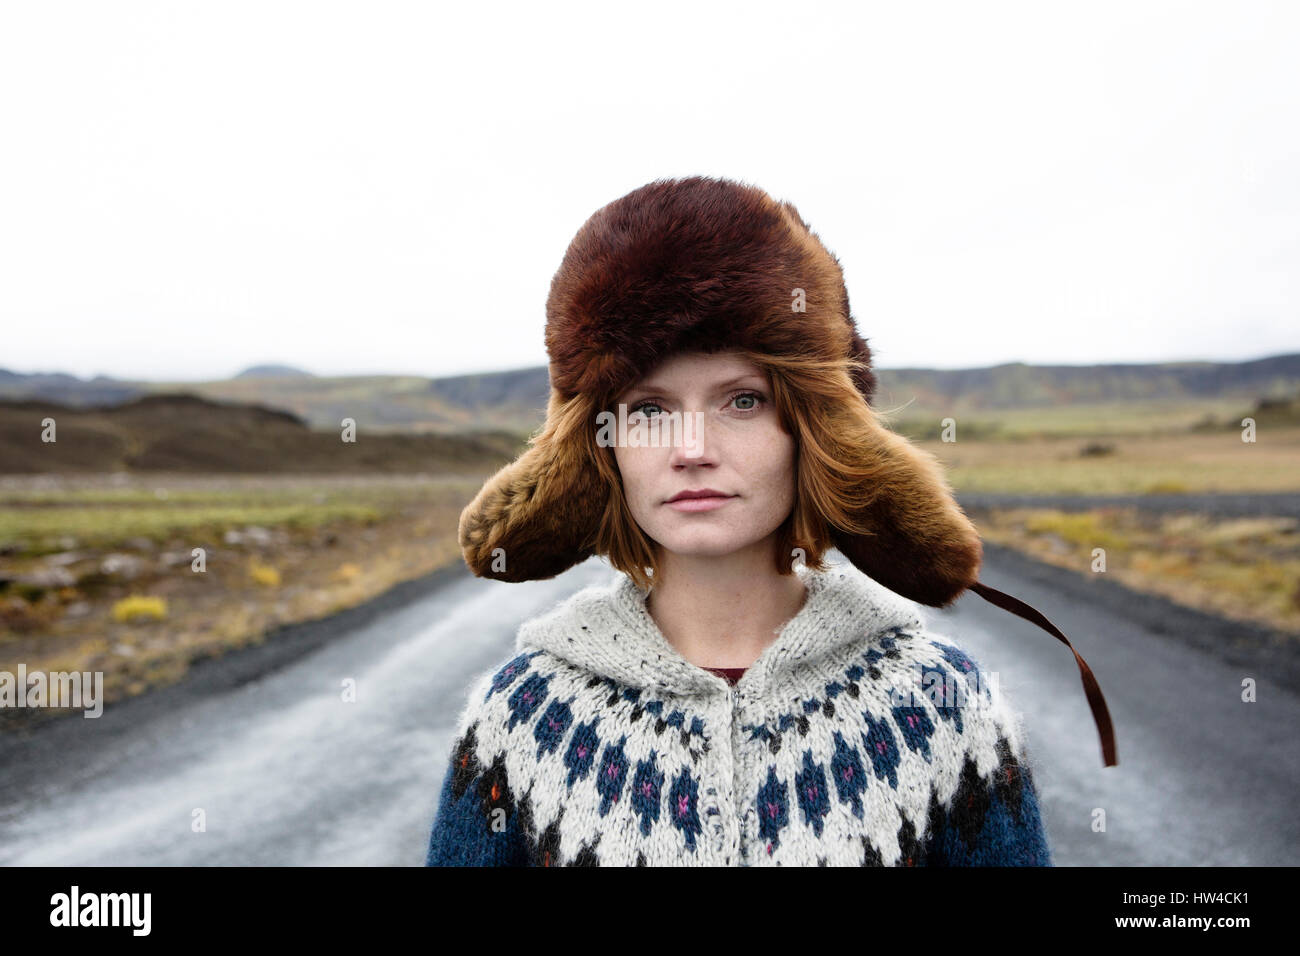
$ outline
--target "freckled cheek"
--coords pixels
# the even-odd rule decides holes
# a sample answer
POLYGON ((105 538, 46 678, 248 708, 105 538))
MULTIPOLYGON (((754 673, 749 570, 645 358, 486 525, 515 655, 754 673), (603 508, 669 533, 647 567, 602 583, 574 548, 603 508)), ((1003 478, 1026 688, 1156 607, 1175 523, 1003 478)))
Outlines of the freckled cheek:
POLYGON ((796 478, 793 459, 793 447, 787 443, 773 442, 771 446, 761 454, 746 455, 739 473, 747 477, 757 496, 774 503, 785 498, 792 498, 796 478))
POLYGON ((634 519, 641 523, 661 520, 660 501, 657 496, 663 487, 662 472, 664 466, 660 466, 661 475, 657 481, 653 473, 655 464, 646 457, 635 454, 638 449, 631 449, 618 460, 626 500, 634 519))
POLYGON ((637 454, 638 449, 617 449, 615 455, 616 464, 629 502, 638 503, 647 493, 649 486, 646 480, 650 465, 649 460, 643 455, 637 454))

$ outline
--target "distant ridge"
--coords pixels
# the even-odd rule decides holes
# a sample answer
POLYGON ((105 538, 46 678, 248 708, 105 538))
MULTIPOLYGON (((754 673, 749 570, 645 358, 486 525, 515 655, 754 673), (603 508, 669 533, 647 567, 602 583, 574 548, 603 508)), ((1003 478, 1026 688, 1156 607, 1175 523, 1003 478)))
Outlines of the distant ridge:
POLYGON ((145 393, 145 389, 134 383, 99 375, 87 381, 62 372, 17 373, 0 367, 0 398, 45 400, 70 405, 107 405, 116 404, 145 393))
POLYGON ((878 372, 882 384, 904 399, 916 394, 922 402, 949 403, 960 401, 975 409, 1023 408, 1124 400, 1141 401, 1223 397, 1269 396, 1278 397, 1293 394, 1300 382, 1300 352, 1238 362, 1180 362, 1136 364, 1034 365, 1020 362, 980 368, 941 370, 918 368, 883 369, 878 372))
POLYGON ((279 364, 266 364, 252 366, 236 374, 233 378, 237 379, 256 378, 281 378, 285 377, 312 378, 317 377, 312 373, 293 366, 279 364))
MULTIPOLYGON (((1186 361, 1138 364, 1034 365, 1021 362, 965 369, 877 368, 879 387, 874 404, 898 432, 917 439, 933 438, 946 417, 961 417, 965 435, 1020 432, 1100 432, 1112 427, 1162 432, 1199 426, 1224 426, 1258 410, 1290 420, 1300 395, 1300 352, 1237 362, 1186 361)), ((100 376, 90 382, 54 372, 27 375, 0 369, 0 399, 45 401, 83 408, 118 405, 146 394, 189 392, 213 401, 285 410, 313 429, 336 432, 348 418, 369 432, 456 434, 489 431, 511 433, 522 440, 535 432, 545 419, 550 387, 546 365, 435 378, 413 375, 320 376, 290 365, 266 363, 246 368, 233 378, 200 382, 121 381, 100 376)))

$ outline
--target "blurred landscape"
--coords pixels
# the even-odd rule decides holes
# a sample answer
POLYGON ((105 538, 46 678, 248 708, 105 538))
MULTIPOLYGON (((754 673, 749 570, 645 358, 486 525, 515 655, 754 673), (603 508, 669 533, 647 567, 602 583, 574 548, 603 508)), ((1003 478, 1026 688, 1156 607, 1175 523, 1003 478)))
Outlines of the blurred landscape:
MULTIPOLYGON (((55 372, 29 375, 0 370, 0 670, 104 671, 107 703, 181 679, 193 662, 264 640, 277 626, 324 617, 461 560, 455 534, 458 515, 488 475, 517 456, 544 418, 548 386, 546 367, 437 379, 406 376, 320 377, 287 366, 259 366, 227 380, 179 383, 84 380, 55 372), (344 419, 354 420, 356 441, 343 441, 344 419), (55 423, 57 441, 42 441, 48 419, 55 423)), ((1009 365, 965 370, 881 369, 877 404, 893 427, 940 458, 960 499, 986 539, 1083 575, 1094 574, 1095 548, 1105 550, 1105 574, 1135 590, 1265 628, 1300 646, 1300 353, 1238 363, 1072 366, 1009 365)), ((49 711, 5 708, 5 720, 41 720, 49 711)))

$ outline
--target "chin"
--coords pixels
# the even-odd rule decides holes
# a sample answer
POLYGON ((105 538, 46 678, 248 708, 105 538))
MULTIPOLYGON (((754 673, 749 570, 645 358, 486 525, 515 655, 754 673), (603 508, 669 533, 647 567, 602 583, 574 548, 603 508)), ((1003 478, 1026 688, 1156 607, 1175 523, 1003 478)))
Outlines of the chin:
POLYGON ((667 552, 683 557, 724 557, 754 544, 749 538, 734 538, 714 536, 694 536, 687 539, 667 535, 655 538, 667 552))

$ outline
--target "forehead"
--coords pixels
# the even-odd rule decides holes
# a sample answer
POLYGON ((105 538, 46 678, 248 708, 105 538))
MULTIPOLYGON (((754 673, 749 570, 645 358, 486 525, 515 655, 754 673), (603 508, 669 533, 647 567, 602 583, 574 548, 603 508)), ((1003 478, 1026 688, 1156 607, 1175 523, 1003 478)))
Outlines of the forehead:
POLYGON ((675 354, 662 362, 629 386, 627 390, 670 383, 714 385, 725 384, 740 378, 753 378, 760 382, 767 380, 765 374, 761 368, 742 355, 730 352, 718 353, 689 352, 675 354))

